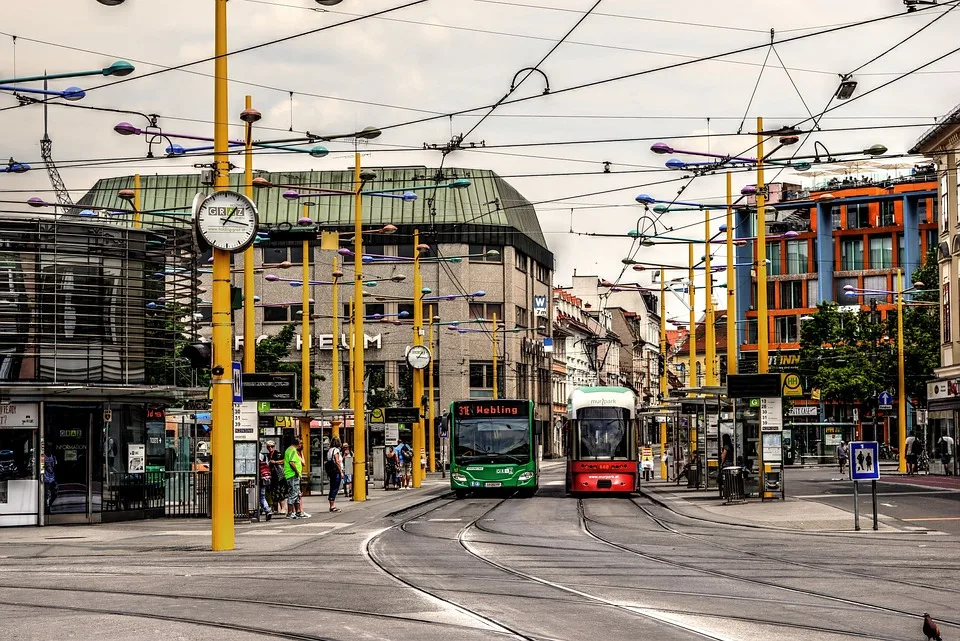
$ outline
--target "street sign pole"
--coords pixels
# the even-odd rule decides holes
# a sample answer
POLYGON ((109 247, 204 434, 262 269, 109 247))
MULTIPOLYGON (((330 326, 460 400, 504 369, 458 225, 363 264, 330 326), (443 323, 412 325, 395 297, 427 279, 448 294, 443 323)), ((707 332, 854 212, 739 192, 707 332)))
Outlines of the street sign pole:
POLYGON ((858 486, 859 482, 855 480, 854 483, 854 507, 855 527, 855 531, 860 531, 859 514, 859 491, 858 486))
POLYGON ((872 499, 873 513, 873 530, 876 531, 878 530, 878 511, 877 488, 877 481, 872 479, 871 484, 872 499))

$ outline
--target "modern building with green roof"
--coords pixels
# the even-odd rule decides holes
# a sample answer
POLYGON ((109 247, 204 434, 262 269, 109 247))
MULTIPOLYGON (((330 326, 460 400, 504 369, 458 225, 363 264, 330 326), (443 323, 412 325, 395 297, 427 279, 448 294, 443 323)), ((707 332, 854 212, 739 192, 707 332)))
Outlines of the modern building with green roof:
MULTIPOLYGON (((414 230, 431 249, 430 257, 455 260, 426 260, 422 267, 423 285, 442 300, 433 300, 423 316, 439 316, 442 321, 472 321, 471 328, 490 328, 494 313, 502 329, 519 331, 499 332, 496 340, 499 397, 535 399, 538 420, 546 429, 551 421, 551 361, 541 338, 551 336, 553 255, 548 248, 533 205, 505 180, 488 170, 415 167, 371 167, 377 176, 365 184, 364 191, 416 189, 417 200, 369 196, 363 198, 363 217, 366 228, 377 229, 389 224, 398 228, 392 235, 364 235, 364 254, 397 257, 363 264, 366 294, 361 308, 365 316, 367 394, 372 397, 389 387, 403 395, 411 381, 404 356, 414 337, 411 323, 397 316, 406 311, 412 318, 413 276, 411 263, 414 230), (433 188, 465 178, 470 184, 462 188, 433 188), (389 280, 400 273, 407 278, 399 283, 389 280)), ((346 349, 340 350, 340 390, 331 389, 333 336, 340 333, 344 347, 352 284, 352 259, 310 240, 305 279, 303 241, 284 241, 276 234, 257 243, 255 250, 256 341, 274 334, 290 323, 298 323, 290 360, 300 360, 302 305, 301 281, 329 281, 335 264, 344 271, 337 309, 332 308, 332 285, 311 285, 311 368, 322 407, 330 407, 335 394, 346 406, 346 349)), ((351 249, 354 220, 354 171, 257 172, 258 176, 277 186, 255 190, 261 231, 304 228, 297 223, 306 216, 322 231, 342 231, 341 246, 351 249), (348 191, 349 195, 311 195, 309 188, 348 191)), ((435 415, 439 417, 452 400, 493 397, 493 340, 490 332, 456 332, 441 324, 434 328, 435 415)), ((141 211, 163 211, 165 222, 181 217, 185 226, 190 225, 190 208, 196 193, 212 193, 212 186, 202 184, 198 174, 140 176, 141 211)), ((79 203, 89 208, 131 209, 130 202, 119 197, 119 190, 134 188, 133 175, 99 180, 79 203)), ((200 284, 200 315, 209 321, 210 274, 203 273, 200 284)), ((242 314, 236 313, 234 360, 242 360, 242 314)), ((243 254, 234 257, 234 286, 242 286, 243 254)), ((243 192, 242 173, 232 173, 231 189, 243 192)), ((560 444, 544 442, 544 454, 559 453, 560 444)), ((383 444, 384 434, 373 431, 372 442, 383 444)), ((322 475, 320 461, 310 469, 322 475)), ((200 264, 205 267, 208 256, 201 255, 200 264)))

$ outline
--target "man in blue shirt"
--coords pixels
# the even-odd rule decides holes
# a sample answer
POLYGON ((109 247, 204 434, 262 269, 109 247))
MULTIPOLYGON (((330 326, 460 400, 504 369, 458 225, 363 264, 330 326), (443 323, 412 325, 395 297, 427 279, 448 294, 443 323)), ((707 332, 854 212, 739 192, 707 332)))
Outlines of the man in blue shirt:
POLYGON ((410 488, 412 484, 412 472, 413 452, 409 445, 399 438, 398 443, 394 450, 402 466, 401 485, 402 488, 410 488))

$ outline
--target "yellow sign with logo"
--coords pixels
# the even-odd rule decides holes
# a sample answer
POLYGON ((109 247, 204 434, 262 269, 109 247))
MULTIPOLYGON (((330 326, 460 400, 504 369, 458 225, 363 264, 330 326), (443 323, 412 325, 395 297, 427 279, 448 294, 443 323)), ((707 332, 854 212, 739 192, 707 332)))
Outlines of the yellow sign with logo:
POLYGON ((385 421, 385 415, 384 408, 374 408, 371 412, 371 423, 379 424, 383 424, 385 421))
POLYGON ((782 374, 782 397, 801 397, 804 395, 802 383, 800 378, 797 374, 792 373, 782 374))
POLYGON ((819 388, 813 388, 811 391, 811 399, 817 401, 819 401, 821 397, 821 392, 819 388))
POLYGON ((274 427, 288 429, 295 427, 294 418, 287 416, 275 416, 274 419, 274 427))

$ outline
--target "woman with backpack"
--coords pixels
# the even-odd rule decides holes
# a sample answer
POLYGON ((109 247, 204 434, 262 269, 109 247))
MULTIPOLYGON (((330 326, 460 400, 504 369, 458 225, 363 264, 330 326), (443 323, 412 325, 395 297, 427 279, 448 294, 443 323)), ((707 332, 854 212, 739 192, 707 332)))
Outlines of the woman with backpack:
POLYGON ((327 459, 325 463, 326 472, 330 480, 330 490, 328 495, 329 507, 329 512, 342 512, 335 505, 336 498, 339 492, 343 476, 343 460, 341 450, 341 442, 339 438, 335 437, 331 440, 331 445, 327 453, 327 459))

